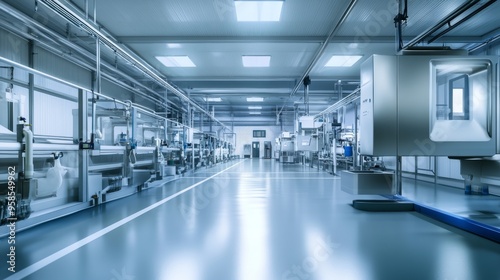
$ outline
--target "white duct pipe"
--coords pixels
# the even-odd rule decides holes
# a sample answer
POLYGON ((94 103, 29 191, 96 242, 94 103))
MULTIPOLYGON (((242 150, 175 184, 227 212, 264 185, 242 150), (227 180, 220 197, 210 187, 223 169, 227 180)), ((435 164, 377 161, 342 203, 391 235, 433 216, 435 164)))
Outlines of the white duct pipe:
POLYGON ((25 179, 31 179, 33 176, 34 171, 33 156, 33 134, 30 130, 25 128, 23 131, 23 135, 25 140, 25 148, 24 169, 24 173, 25 179))

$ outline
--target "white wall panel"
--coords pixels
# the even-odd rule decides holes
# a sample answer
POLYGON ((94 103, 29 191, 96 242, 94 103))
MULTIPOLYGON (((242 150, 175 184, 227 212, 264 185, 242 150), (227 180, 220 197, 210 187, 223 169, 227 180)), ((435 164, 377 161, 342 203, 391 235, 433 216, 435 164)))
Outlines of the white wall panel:
POLYGON ((463 179, 460 173, 460 161, 458 160, 452 160, 448 159, 450 163, 450 174, 449 178, 459 179, 461 180, 463 179))
POLYGON ((67 96, 73 99, 77 99, 78 97, 78 89, 74 87, 69 86, 47 78, 40 76, 36 76, 35 75, 34 80, 35 87, 40 88, 47 90, 51 92, 56 92, 63 95, 67 96))
POLYGON ((415 161, 414 157, 402 157, 402 171, 409 172, 414 172, 415 170, 415 161))
POLYGON ((443 177, 450 178, 451 174, 451 169, 450 160, 446 157, 438 157, 437 161, 438 167, 438 176, 443 177))
POLYGON ((102 93, 106 95, 123 101, 124 100, 132 100, 132 98, 133 94, 129 91, 123 88, 122 88, 115 84, 109 81, 103 79, 101 83, 101 85, 102 93))
POLYGON ((438 175, 439 177, 455 179, 459 179, 459 180, 463 179, 461 175, 460 174, 460 161, 458 160, 453 160, 446 157, 439 157, 438 160, 438 175))
POLYGON ((434 175, 435 167, 434 158, 432 157, 417 157, 417 163, 418 173, 420 174, 431 175, 433 176, 434 175))
POLYGON ((89 71, 73 63, 68 61, 63 58, 43 49, 39 47, 35 47, 34 65, 35 69, 39 70, 46 73, 70 82, 82 87, 87 88, 91 88, 92 80, 92 73, 89 71))
POLYGON ((28 43, 26 40, 19 37, 0 28, 0 56, 1 56, 19 63, 26 65, 28 65, 29 58, 28 43))
POLYGON ((34 134, 39 135, 63 136, 72 137, 73 135, 73 119, 72 110, 77 108, 77 102, 74 102, 35 91, 34 100, 35 104, 34 113, 34 134))

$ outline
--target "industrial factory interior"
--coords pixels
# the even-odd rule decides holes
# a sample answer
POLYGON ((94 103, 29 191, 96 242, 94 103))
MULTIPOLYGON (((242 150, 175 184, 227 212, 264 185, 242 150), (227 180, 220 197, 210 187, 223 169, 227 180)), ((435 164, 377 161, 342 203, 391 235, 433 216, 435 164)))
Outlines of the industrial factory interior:
POLYGON ((500 3, 493 0, 99 0, 0 0, 0 279, 211 280, 382 280, 403 279, 428 280, 500 280, 500 100, 499 95, 500 3))

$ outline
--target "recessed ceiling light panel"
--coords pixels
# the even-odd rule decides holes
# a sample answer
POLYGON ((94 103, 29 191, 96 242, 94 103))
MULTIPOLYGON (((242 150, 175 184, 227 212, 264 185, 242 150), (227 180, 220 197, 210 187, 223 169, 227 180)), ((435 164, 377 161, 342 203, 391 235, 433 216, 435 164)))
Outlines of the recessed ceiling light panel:
POLYGON ((244 67, 268 67, 270 66, 270 62, 271 56, 253 55, 243 55, 242 58, 242 62, 244 67))
POLYGON ((167 67, 196 67, 196 66, 191 60, 188 56, 156 56, 156 60, 157 59, 163 64, 167 67))
POLYGON ((250 97, 246 98, 247 102, 263 102, 264 98, 260 97, 250 97))
POLYGON ((330 60, 326 63, 325 67, 349 67, 353 66, 356 62, 360 60, 363 57, 360 55, 355 55, 349 56, 339 55, 335 55, 330 58, 330 60))
POLYGON ((205 102, 220 102, 223 100, 219 97, 211 97, 207 98, 203 98, 205 102))
POLYGON ((173 49, 177 49, 181 48, 181 44, 175 43, 167 43, 167 48, 173 49))
POLYGON ((283 1, 234 1, 235 5, 237 20, 241 22, 276 22, 280 20, 283 1))

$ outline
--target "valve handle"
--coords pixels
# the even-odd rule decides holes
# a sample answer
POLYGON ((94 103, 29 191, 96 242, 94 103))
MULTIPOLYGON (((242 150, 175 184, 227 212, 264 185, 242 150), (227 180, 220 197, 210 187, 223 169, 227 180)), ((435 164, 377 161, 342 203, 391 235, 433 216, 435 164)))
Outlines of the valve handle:
POLYGON ((54 151, 52 154, 54 158, 54 159, 58 159, 63 157, 63 153, 61 152, 57 153, 57 155, 54 151))

